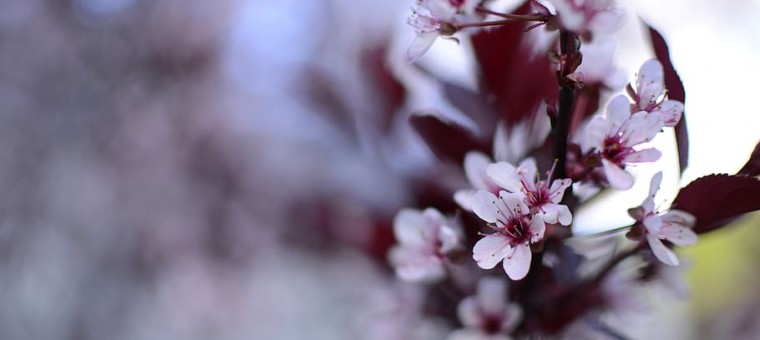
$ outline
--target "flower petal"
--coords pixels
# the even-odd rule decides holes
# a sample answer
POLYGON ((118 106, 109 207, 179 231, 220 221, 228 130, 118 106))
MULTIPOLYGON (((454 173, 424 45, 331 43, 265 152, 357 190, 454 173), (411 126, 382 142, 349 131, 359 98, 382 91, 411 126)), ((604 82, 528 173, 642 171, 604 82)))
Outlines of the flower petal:
POLYGON ((662 262, 668 265, 672 266, 676 266, 679 264, 679 260, 673 251, 669 249, 663 244, 659 238, 652 234, 647 234, 647 240, 655 256, 662 262))
POLYGON ((502 278, 487 277, 480 280, 478 287, 476 298, 481 311, 488 315, 497 315, 503 312, 507 300, 506 291, 506 283, 502 278))
POLYGON ((656 161, 661 157, 662 153, 658 150, 654 148, 645 149, 631 153, 624 157, 624 162, 629 163, 633 163, 652 162, 656 161))
POLYGON ((513 192, 520 192, 522 187, 517 171, 516 167, 506 162, 498 162, 487 166, 486 173, 492 181, 508 191, 513 192))
POLYGON ((389 261, 395 269, 398 277, 402 280, 410 282, 435 282, 445 277, 446 273, 440 258, 423 252, 417 249, 407 248, 396 245, 389 253, 389 261))
POLYGON ((454 195, 454 201, 463 209, 467 211, 472 211, 472 206, 474 202, 475 195, 479 190, 466 189, 458 190, 454 195))
POLYGON ((529 224, 528 229, 531 235, 531 243, 535 243, 540 241, 544 236, 545 230, 546 228, 543 219, 535 217, 531 221, 530 226, 529 224))
POLYGON ((657 236, 665 239, 678 246, 690 246, 696 244, 698 237, 694 231, 688 228, 686 228, 678 224, 664 224, 657 236))
POLYGON ((403 209, 395 216, 393 224, 394 235, 400 244, 407 246, 421 246, 426 244, 421 231, 421 226, 423 223, 423 217, 421 212, 413 209, 403 209))
POLYGON ((510 256, 504 259, 503 267, 508 276, 513 280, 521 280, 526 276, 529 270, 532 256, 530 248, 524 244, 520 244, 515 246, 514 250, 510 256))
POLYGON ((549 194, 552 202, 555 203, 560 203, 563 197, 564 193, 569 186, 572 185, 572 180, 568 179, 558 179, 553 181, 549 190, 549 194))
POLYGON ((655 59, 650 59, 643 64, 640 69, 637 76, 637 90, 639 109, 643 110, 647 108, 647 106, 661 96, 664 90, 664 84, 663 79, 664 75, 662 65, 655 59))
POLYGON ((539 213, 544 222, 552 224, 560 223, 560 224, 565 226, 569 225, 572 221, 572 215, 566 205, 554 204, 544 204, 540 209, 539 213))
POLYGON ((603 143, 610 128, 610 122, 602 116, 594 116, 589 122, 584 129, 584 134, 581 141, 582 151, 587 152, 594 148, 601 150, 603 147, 603 143))
POLYGON ((471 151, 466 154, 464 160, 464 168, 466 177, 472 186, 476 189, 488 189, 486 169, 487 169, 488 165, 492 163, 491 159, 483 153, 475 151, 471 151))
POLYGON ((618 95, 609 102, 606 109, 606 113, 608 120, 614 124, 619 124, 631 117, 631 104, 628 98, 624 95, 618 95))
POLYGON ((667 212, 661 216, 664 223, 677 223, 683 226, 688 228, 692 228, 696 222, 696 218, 691 214, 687 212, 675 209, 672 209, 667 212))
POLYGON ((512 250, 509 239, 499 234, 494 234, 490 235, 487 235, 476 243, 473 249, 473 258, 479 267, 485 269, 492 269, 509 254, 512 250))
POLYGON ((460 321, 465 327, 470 328, 477 328, 480 326, 482 319, 481 315, 476 298, 471 296, 464 299, 458 304, 457 309, 457 313, 460 321))
POLYGON ((501 331, 504 333, 510 334, 515 328, 521 320, 523 316, 523 312, 519 305, 513 303, 509 303, 506 307, 504 311, 504 318, 502 322, 501 331))
POLYGON ((646 227, 648 233, 658 235, 662 226, 662 220, 660 216, 653 214, 648 214, 644 219, 642 223, 646 227))
POLYGON ((427 52, 438 37, 439 36, 438 32, 435 31, 431 32, 422 32, 418 33, 413 41, 409 47, 407 51, 407 56, 410 62, 416 62, 420 58, 427 52))
POLYGON ((611 162, 606 159, 602 159, 603 166, 606 177, 612 187, 618 189, 625 190, 630 189, 633 185, 634 181, 633 176, 616 164, 611 162))
POLYGON ((666 100, 651 114, 657 114, 662 121, 664 122, 665 126, 674 127, 680 120, 684 110, 684 106, 681 102, 674 100, 666 100))
POLYGON ((641 206, 644 211, 644 215, 654 212, 654 198, 660 186, 662 178, 662 172, 660 171, 653 176, 650 183, 650 187, 649 192, 647 198, 643 202, 641 206))
POLYGON ((497 219, 498 213, 497 202, 498 198, 486 190, 480 190, 474 195, 474 199, 472 201, 472 209, 475 214, 483 220, 489 223, 495 223, 497 219))

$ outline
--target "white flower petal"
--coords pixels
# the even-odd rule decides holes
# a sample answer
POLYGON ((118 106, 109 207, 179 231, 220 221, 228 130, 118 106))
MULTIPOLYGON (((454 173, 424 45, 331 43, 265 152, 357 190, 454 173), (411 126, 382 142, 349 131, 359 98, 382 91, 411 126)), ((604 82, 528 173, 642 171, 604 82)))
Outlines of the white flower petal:
POLYGON ((460 248, 460 236, 458 232, 453 228, 447 225, 442 225, 439 230, 437 238, 440 243, 440 252, 444 254, 448 253, 455 249, 460 248))
POLYGON ((624 162, 629 163, 633 163, 652 162, 656 161, 661 158, 662 153, 658 150, 654 148, 645 149, 631 153, 624 157, 624 162))
POLYGON ((559 206, 556 204, 543 204, 539 209, 538 215, 545 223, 554 224, 558 223, 559 206))
POLYGON ((464 299, 458 304, 457 309, 457 313, 460 321, 465 327, 472 328, 477 328, 481 325, 482 318, 476 298, 471 296, 464 299))
POLYGON ((618 95, 609 102, 606 109, 607 118, 614 124, 619 124, 627 119, 631 117, 631 104, 626 96, 622 95, 618 95))
POLYGON ((503 267, 508 276, 513 280, 522 280, 527 274, 530 267, 532 255, 530 248, 524 244, 515 245, 514 251, 511 256, 504 259, 503 267))
POLYGON ((643 202, 641 206, 643 210, 644 215, 654 212, 654 198, 656 193, 659 189, 662 178, 662 172, 660 171, 652 177, 650 183, 650 187, 648 195, 643 202))
POLYGON ((634 181, 633 176, 617 165, 605 159, 602 159, 603 167, 606 176, 608 181, 613 188, 624 190, 630 189, 633 185, 634 181))
POLYGON ((666 100, 651 114, 657 114, 664 123, 664 125, 670 127, 674 127, 680 120, 684 110, 684 106, 681 102, 674 100, 666 100))
POLYGON ((546 227, 543 219, 536 217, 534 217, 531 221, 530 225, 528 226, 528 230, 532 236, 530 241, 533 243, 539 242, 542 238, 543 239, 546 227))
POLYGON ((523 316, 523 312, 521 307, 516 304, 511 303, 506 306, 504 313, 504 318, 502 324, 501 331, 508 334, 512 332, 521 320, 523 316))
POLYGON ((652 234, 647 234, 647 240, 655 256, 662 262, 668 265, 672 266, 676 266, 680 263, 674 252, 666 247, 656 236, 652 234))
POLYGON ((687 212, 675 209, 670 210, 661 216, 664 223, 676 223, 688 228, 692 228, 696 222, 696 218, 691 214, 687 212))
POLYGON ((441 280, 447 274, 440 259, 435 256, 425 253, 417 249, 408 248, 396 246, 389 253, 389 262, 395 267, 397 276, 402 280, 410 282, 433 282, 441 280))
POLYGON ((694 231, 688 228, 683 227, 679 224, 668 223, 664 223, 657 236, 665 239, 676 245, 681 246, 690 246, 696 244, 698 237, 694 231))
POLYGON ((632 146, 651 141, 661 130, 665 124, 658 115, 648 113, 644 111, 640 111, 633 114, 625 127, 624 138, 626 146, 632 146))
POLYGON ((610 122, 602 116, 597 115, 591 119, 584 129, 584 134, 581 142, 583 151, 587 152, 594 148, 601 149, 605 138, 610 128, 610 122))
POLYGON ((506 162, 498 162, 487 166, 486 173, 492 181, 508 191, 513 192, 520 192, 522 187, 519 176, 518 176, 516 167, 506 162))
POLYGON ((498 213, 497 202, 498 198, 489 192, 484 190, 480 190, 474 195, 474 199, 472 201, 472 209, 475 214, 483 220, 489 223, 495 223, 497 219, 498 213))
POLYGON ((476 243, 473 249, 473 258, 479 267, 485 269, 492 269, 509 254, 512 250, 509 239, 499 234, 494 234, 490 235, 487 235, 476 243))
POLYGON ((662 220, 660 216, 653 214, 649 214, 651 215, 646 216, 642 222, 646 229, 647 229, 648 233, 658 235, 662 227, 662 220))
POLYGON ((546 204, 541 207, 540 215, 544 222, 552 224, 560 223, 560 224, 565 226, 569 225, 572 221, 572 215, 569 209, 566 205, 554 204, 546 204))
POLYGON ((506 305, 507 296, 506 295, 506 283, 502 278, 487 277, 480 280, 477 292, 476 299, 481 311, 487 315, 496 315, 502 313, 506 305))
POLYGON ((497 206, 508 216, 511 214, 527 215, 530 212, 529 207, 525 204, 523 199, 524 195, 521 193, 509 193, 505 191, 501 191, 499 194, 499 199, 497 202, 497 206))
POLYGON ((510 147, 510 139, 507 134, 507 130, 505 125, 501 120, 497 125, 494 135, 493 146, 493 150, 494 160, 498 162, 500 161, 509 162, 512 158, 517 157, 513 153, 510 147))
POLYGON ((439 33, 435 31, 431 32, 424 32, 418 33, 407 51, 407 56, 410 62, 416 62, 420 58, 427 52, 438 37, 439 33))
POLYGON ((420 246, 425 244, 421 228, 424 220, 421 212, 413 209, 403 209, 395 216, 393 224, 394 235, 400 244, 407 246, 420 246))
POLYGON ((650 103, 655 101, 664 92, 663 73, 663 68, 659 61, 655 59, 650 59, 643 64, 638 72, 637 81, 637 94, 639 97, 639 108, 643 110, 650 103))
POLYGON ((475 199, 475 195, 479 190, 465 189, 455 192, 454 197, 455 202, 463 209, 467 211, 472 211, 472 207, 474 199, 475 199))
POLYGON ((550 196, 553 203, 559 203, 562 199, 567 188, 572 184, 572 180, 568 179, 558 179, 553 181, 549 191, 550 196))
POLYGON ((488 165, 492 163, 491 159, 483 153, 475 151, 471 151, 466 154, 464 160, 464 168, 466 177, 472 186, 476 189, 488 189, 486 169, 487 169, 488 165))

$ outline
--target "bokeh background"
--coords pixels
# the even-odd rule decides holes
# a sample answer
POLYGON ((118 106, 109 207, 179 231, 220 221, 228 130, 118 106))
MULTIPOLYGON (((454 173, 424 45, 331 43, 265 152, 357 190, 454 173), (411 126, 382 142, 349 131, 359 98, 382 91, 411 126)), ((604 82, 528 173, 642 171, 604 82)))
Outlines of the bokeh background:
MULTIPOLYGON (((405 115, 388 118, 394 89, 387 79, 385 55, 404 47, 414 33, 404 23, 413 1, 361 0, 0 0, 0 339, 375 339, 436 338, 439 327, 417 320, 414 311, 421 296, 397 281, 383 261, 390 220, 399 208, 414 204, 411 195, 429 176, 451 177, 453 185, 465 185, 456 169, 441 166, 408 126, 405 115)), ((651 1, 622 1, 633 24, 640 18, 658 28, 669 41, 672 59, 686 87, 686 112, 691 138, 691 165, 682 178, 666 175, 672 192, 696 177, 715 172, 736 173, 758 141, 757 83, 760 78, 760 4, 755 1, 651 1)), ((760 297, 759 215, 754 214, 704 238, 682 255, 692 256, 688 278, 693 288, 690 300, 658 299, 652 304, 654 328, 672 338, 758 338, 760 297)), ((618 66, 631 76, 649 53, 634 24, 619 34, 618 66)), ((456 54, 441 59, 441 50, 458 46, 441 42, 420 62, 468 85, 456 54)), ((599 229, 617 217, 600 215, 598 207, 578 217, 578 228, 599 229)), ((435 94, 417 93, 419 102, 437 101, 435 94)), ((633 195, 625 209, 636 204, 643 195, 633 195)), ((672 157, 660 166, 675 169, 672 157)))

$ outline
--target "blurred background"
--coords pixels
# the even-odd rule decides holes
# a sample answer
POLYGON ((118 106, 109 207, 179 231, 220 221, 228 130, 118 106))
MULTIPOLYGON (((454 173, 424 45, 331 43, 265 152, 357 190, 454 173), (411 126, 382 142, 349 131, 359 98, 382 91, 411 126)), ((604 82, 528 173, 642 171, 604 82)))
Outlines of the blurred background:
MULTIPOLYGON (((55 0, 0 0, 0 339, 374 339, 439 338, 440 326, 416 318, 420 292, 397 282, 384 261, 386 248, 393 240, 388 226, 399 208, 414 205, 413 194, 421 192, 431 177, 451 178, 452 186, 465 186, 459 168, 441 165, 414 133, 401 112, 413 105, 391 78, 404 65, 388 70, 388 55, 403 53, 414 32, 404 24, 413 1, 361 0, 55 0)), ((691 165, 681 180, 670 175, 671 193, 695 178, 714 172, 736 173, 758 141, 757 81, 760 77, 760 5, 757 1, 619 1, 629 9, 629 21, 635 24, 638 16, 658 28, 669 41, 672 59, 686 87, 686 112, 691 139, 691 165)), ((755 214, 708 236, 690 250, 692 299, 657 306, 657 327, 676 338, 756 338, 760 300, 757 247, 760 216, 755 214)), ((635 25, 620 35, 617 65, 631 76, 649 53, 641 40, 626 40, 638 30, 635 25)), ((433 70, 444 69, 461 84, 470 84, 465 59, 435 57, 440 43, 420 62, 433 70)), ((422 83, 412 99, 428 104, 440 99, 422 83)), ((579 227, 597 228, 600 221, 579 217, 579 227)))

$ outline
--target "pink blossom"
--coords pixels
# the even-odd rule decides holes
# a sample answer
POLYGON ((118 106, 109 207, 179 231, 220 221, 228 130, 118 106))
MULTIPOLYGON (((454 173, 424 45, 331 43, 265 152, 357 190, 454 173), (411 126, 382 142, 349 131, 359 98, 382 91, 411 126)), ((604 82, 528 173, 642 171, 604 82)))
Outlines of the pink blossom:
POLYGON ((512 332, 522 317, 523 313, 519 305, 507 302, 506 284, 502 279, 485 277, 479 282, 476 295, 465 298, 459 304, 457 310, 459 318, 465 328, 454 331, 449 335, 448 340, 504 340, 511 338, 507 335, 512 332))
POLYGON ((508 276, 514 280, 519 280, 525 277, 529 269, 532 256, 530 244, 538 242, 543 238, 545 230, 545 224, 543 220, 532 216, 529 209, 522 199, 521 194, 500 191, 498 197, 488 191, 482 190, 476 194, 473 206, 473 210, 478 217, 487 222, 494 231, 477 242, 473 250, 473 258, 482 269, 491 269, 503 260, 503 267, 508 276))
POLYGON ((607 107, 606 116, 597 116, 592 119, 587 126, 583 142, 583 149, 596 149, 600 157, 606 176, 612 187, 619 189, 628 189, 632 187, 634 181, 632 175, 624 170, 625 166, 630 163, 652 162, 658 160, 662 154, 654 148, 639 149, 638 145, 652 140, 665 124, 658 115, 651 115, 644 111, 641 111, 631 114, 629 101, 626 97, 621 95, 611 100, 607 107))
POLYGON ((636 92, 632 93, 635 103, 636 109, 648 112, 652 114, 660 116, 666 126, 671 127, 675 126, 681 118, 684 108, 683 104, 679 101, 667 99, 667 92, 665 88, 664 81, 663 67, 660 62, 655 59, 650 59, 643 64, 638 73, 636 83, 636 92))
POLYGON ((674 252, 665 246, 661 240, 666 240, 678 246, 687 246, 695 244, 697 240, 697 236, 691 228, 695 222, 694 216, 686 212, 678 210, 670 210, 664 214, 660 214, 655 210, 654 201, 654 197, 660 185, 662 178, 662 172, 657 172, 651 181, 649 194, 640 207, 631 209, 630 213, 633 218, 644 225, 646 234, 646 238, 655 256, 664 263, 673 266, 677 266, 679 261, 674 252))
POLYGON ((438 37, 450 37, 458 30, 454 24, 456 14, 472 15, 480 1, 476 0, 420 0, 407 21, 415 30, 417 35, 407 51, 408 58, 413 62, 426 53, 438 37))
POLYGON ((489 165, 486 172, 493 181, 508 191, 521 194, 523 201, 531 211, 541 217, 545 223, 568 225, 572 222, 572 216, 567 206, 559 204, 563 197, 565 191, 573 182, 569 179, 556 179, 549 184, 549 180, 552 176, 553 170, 549 172, 546 180, 539 180, 537 173, 537 167, 534 159, 529 158, 521 162, 517 168, 506 162, 501 162, 489 165))
POLYGON ((444 266, 446 254, 461 247, 461 238, 457 227, 434 208, 428 208, 421 212, 417 210, 409 209, 401 210, 395 217, 393 226, 395 236, 399 243, 390 250, 389 261, 395 268, 398 277, 406 281, 425 282, 432 282, 442 279, 446 274, 444 266))
POLYGON ((623 13, 615 5, 614 0, 551 0, 554 6, 561 24, 567 29, 575 32, 581 34, 591 31, 604 32, 611 32, 617 29, 621 26, 623 18, 623 13))

